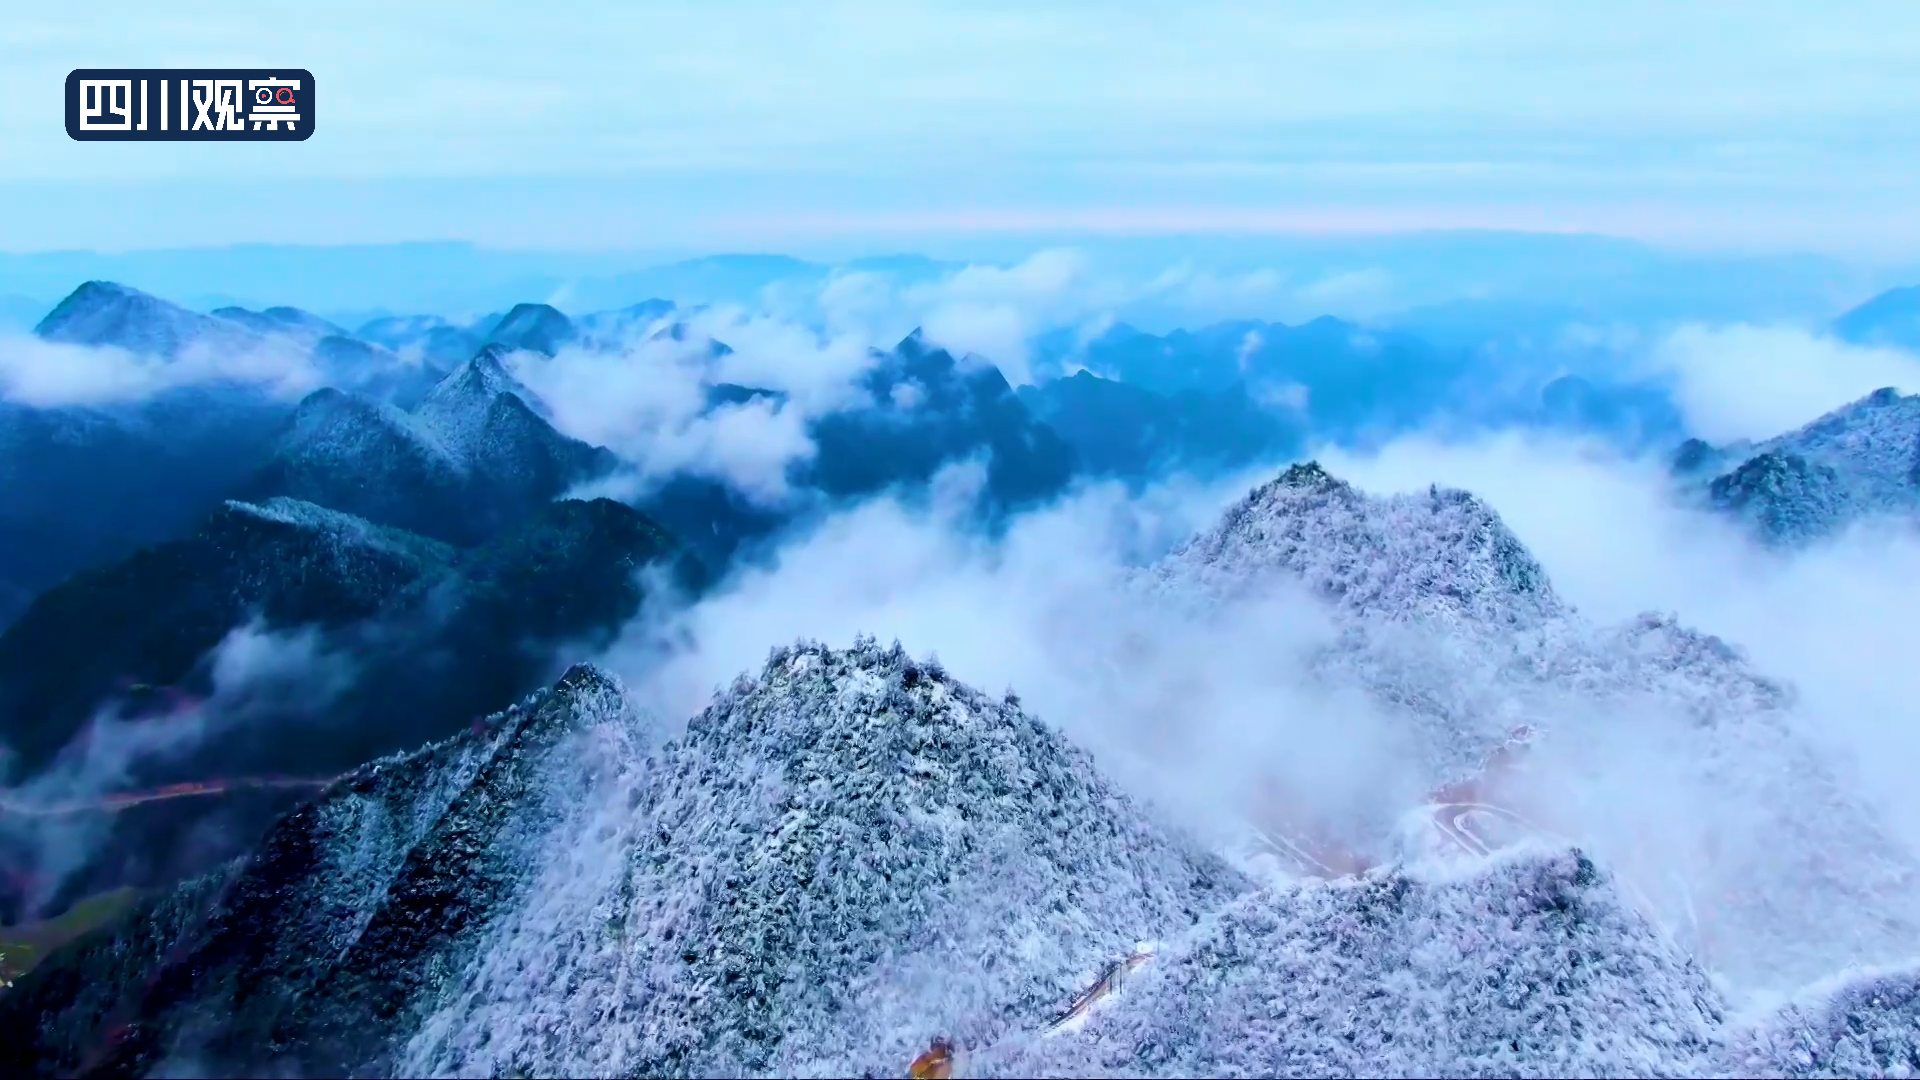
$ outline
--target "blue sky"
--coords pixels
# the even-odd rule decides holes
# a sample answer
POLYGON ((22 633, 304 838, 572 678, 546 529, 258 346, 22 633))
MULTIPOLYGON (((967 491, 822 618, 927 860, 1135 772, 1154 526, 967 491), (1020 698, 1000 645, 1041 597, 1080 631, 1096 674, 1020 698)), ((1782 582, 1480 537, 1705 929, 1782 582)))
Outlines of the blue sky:
POLYGON ((833 2, 381 3, 364 0, 285 6, 111 0, 81 5, 32 4, 0 28, 0 250, 125 249, 239 242, 369 242, 451 238, 509 247, 644 250, 923 248, 977 236, 1373 232, 1458 226, 1599 232, 1709 250, 1801 250, 1902 261, 1920 252, 1920 11, 1911 0, 1846 3, 1557 3, 1481 0, 1434 3, 833 2), (233 66, 304 65, 320 82, 318 134, 305 144, 74 144, 60 128, 60 84, 73 66, 233 66))

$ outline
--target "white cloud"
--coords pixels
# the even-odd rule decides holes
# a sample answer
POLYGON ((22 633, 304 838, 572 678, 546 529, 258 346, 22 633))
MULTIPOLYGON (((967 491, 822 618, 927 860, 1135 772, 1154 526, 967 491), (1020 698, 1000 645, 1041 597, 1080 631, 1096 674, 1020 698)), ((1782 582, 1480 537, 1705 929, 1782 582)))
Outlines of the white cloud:
POLYGON ((1691 326, 1679 329, 1654 347, 1647 362, 1652 371, 1673 378, 1676 399, 1690 430, 1711 442, 1767 438, 1800 426, 1820 414, 1889 385, 1910 393, 1920 390, 1920 357, 1896 350, 1858 346, 1793 328, 1739 325, 1727 327, 1691 326))
MULTIPOLYGON (((1213 520, 1250 477, 1212 486, 1150 489, 1135 498, 1109 487, 1086 490, 990 539, 966 528, 954 513, 879 500, 840 514, 666 623, 635 627, 610 658, 658 715, 684 719, 737 673, 757 669, 769 645, 803 636, 845 646, 859 632, 900 640, 917 655, 934 653, 957 678, 990 691, 1012 687, 1032 712, 1063 730, 1127 786, 1214 826, 1275 783, 1309 814, 1335 823, 1371 820, 1416 803, 1429 776, 1404 725, 1376 704, 1313 679, 1302 659, 1331 639, 1322 608, 1282 584, 1205 612, 1163 606, 1128 590, 1128 569, 1213 520)), ((1920 843, 1920 802, 1905 774, 1920 746, 1920 678, 1904 660, 1919 647, 1920 541, 1863 533, 1790 559, 1760 549, 1727 523, 1673 505, 1658 461, 1624 458, 1599 446, 1507 433, 1462 443, 1410 436, 1367 456, 1323 453, 1330 468, 1370 491, 1423 490, 1434 481, 1470 488, 1489 500, 1544 564, 1558 590, 1598 624, 1662 610, 1748 650, 1760 672, 1792 682, 1801 695, 1793 723, 1908 843, 1920 843)), ((1681 703, 1655 688, 1603 702, 1568 684, 1525 697, 1524 712, 1567 737, 1547 740, 1531 780, 1548 825, 1602 853, 1662 918, 1680 918, 1692 896, 1730 886, 1717 869, 1768 843, 1768 807, 1753 805, 1749 790, 1706 781, 1681 703)), ((1460 642, 1403 642, 1443 657, 1460 642)))
POLYGON ((939 281, 906 287, 897 300, 906 311, 917 313, 917 321, 931 340, 959 354, 974 353, 987 357, 1016 385, 1033 381, 1029 348, 1033 339, 1044 331, 1103 314, 1125 297, 1114 282, 1095 278, 1084 254, 1069 249, 1046 249, 1008 268, 972 264, 939 281))
POLYGON ((744 403, 722 405, 672 431, 665 432, 647 449, 646 470, 655 476, 684 473, 724 480, 749 498, 766 505, 779 505, 791 495, 787 474, 790 466, 810 459, 817 450, 806 427, 806 418, 799 408, 760 398, 744 403))
POLYGON ((1391 275, 1378 267, 1337 272, 1309 283, 1299 290, 1298 299, 1323 313, 1354 319, 1368 318, 1388 310, 1392 299, 1394 282, 1391 275))
POLYGON ((175 359, 140 356, 119 348, 71 345, 23 335, 0 337, 0 398, 19 404, 41 408, 108 405, 140 401, 167 390, 200 385, 235 384, 255 387, 292 399, 320 386, 321 380, 304 349, 275 341, 245 350, 222 350, 205 343, 192 343, 175 359))
POLYGON ((963 523, 968 469, 956 468, 934 486, 956 490, 920 509, 881 499, 830 518, 813 533, 781 550, 772 566, 751 569, 665 626, 637 626, 611 656, 654 713, 679 719, 698 711, 714 688, 760 663, 769 644, 806 637, 842 647, 863 632, 900 640, 918 655, 934 653, 957 678, 988 690, 1015 689, 1033 712, 1059 726, 1137 790, 1201 813, 1207 825, 1225 804, 1245 805, 1259 785, 1277 780, 1328 812, 1381 811, 1381 804, 1417 795, 1413 774, 1396 766, 1395 734, 1363 700, 1312 687, 1300 664, 1331 632, 1314 605, 1282 589, 1206 619, 1148 602, 1128 586, 1129 567, 1208 520, 1242 485, 1154 489, 1135 500, 1109 487, 1086 491, 1050 509, 1023 517, 998 541, 973 533, 963 523))
POLYGON ((789 321, 733 308, 701 310, 689 318, 684 340, 649 337, 652 327, 636 328, 631 342, 563 349, 551 359, 521 352, 511 359, 515 375, 546 404, 557 428, 573 437, 611 449, 634 469, 632 473, 593 491, 629 496, 671 476, 684 473, 723 480, 754 500, 774 505, 788 498, 787 470, 816 453, 807 425, 814 418, 849 402, 857 378, 873 360, 863 341, 843 335, 824 339, 789 321), (722 383, 769 391, 781 396, 710 406, 709 390, 722 383), (716 357, 710 349, 712 340, 726 343, 732 351, 716 357))
MULTIPOLYGON (((1920 627, 1910 615, 1920 607, 1920 536, 1866 525, 1830 543, 1788 557, 1761 549, 1730 522, 1671 502, 1659 461, 1623 458, 1598 446, 1507 433, 1464 444, 1409 437, 1371 455, 1322 454, 1330 469, 1371 490, 1419 490, 1434 482, 1466 488, 1483 496, 1541 561, 1559 591, 1591 617, 1609 623, 1649 610, 1677 613, 1685 623, 1746 649, 1758 670, 1793 683, 1801 696, 1800 731, 1850 761, 1871 797, 1886 806, 1907 840, 1920 845, 1920 795, 1909 781, 1907 764, 1920 754, 1920 672, 1904 659, 1920 651, 1920 627)), ((1803 414, 1783 419, 1788 426, 1807 419, 1803 414)))
MULTIPOLYGON (((782 309, 793 319, 815 314, 833 332, 888 347, 917 326, 931 341, 958 354, 975 353, 992 361, 1014 385, 1034 381, 1032 346, 1041 333, 1070 329, 1082 346, 1119 320, 1144 316, 1156 322, 1174 318, 1189 327, 1238 318, 1306 320, 1328 314, 1351 318, 1366 317, 1388 307, 1392 278, 1376 268, 1342 272, 1294 288, 1284 274, 1270 268, 1223 274, 1182 262, 1144 276, 1098 267, 1081 250, 1049 247, 1009 266, 970 264, 930 281, 901 282, 889 274, 869 271, 835 274, 808 299, 782 293, 782 309)), ((1257 335, 1243 346, 1242 359, 1258 348, 1257 335)))

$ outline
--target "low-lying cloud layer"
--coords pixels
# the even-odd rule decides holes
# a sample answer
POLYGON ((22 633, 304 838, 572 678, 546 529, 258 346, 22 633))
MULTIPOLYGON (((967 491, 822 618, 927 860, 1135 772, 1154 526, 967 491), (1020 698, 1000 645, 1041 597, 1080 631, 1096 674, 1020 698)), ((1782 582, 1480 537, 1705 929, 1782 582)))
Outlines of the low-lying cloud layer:
MULTIPOLYGON (((758 665, 769 645, 803 636, 842 646, 859 633, 898 638, 915 654, 935 654, 957 678, 988 689, 1015 689, 1033 712, 1064 730, 1129 785, 1212 829, 1277 786, 1296 807, 1324 822, 1378 821, 1416 805, 1432 777, 1395 714, 1366 697, 1312 679, 1306 662, 1335 632, 1318 603, 1282 585, 1205 614, 1140 595, 1132 569, 1201 527, 1263 473, 1209 487, 1155 488, 1137 496, 1096 487, 1018 521, 1003 538, 984 538, 944 511, 877 501, 839 515, 668 623, 636 626, 610 656, 654 712, 676 721, 698 711, 713 688, 758 665)), ((1920 801, 1902 775, 1920 747, 1920 681, 1903 662, 1920 643, 1909 614, 1919 600, 1920 543, 1909 535, 1862 531, 1794 557, 1762 551, 1729 524, 1672 502, 1659 461, 1631 459, 1594 445, 1509 432, 1466 443, 1407 437, 1364 457, 1332 451, 1320 455, 1334 472, 1371 491, 1423 490, 1436 481, 1482 494, 1545 565, 1558 590, 1595 623, 1612 624, 1649 610, 1677 612, 1683 622, 1744 647, 1761 673, 1790 682, 1798 693, 1797 731, 1848 778, 1847 794, 1879 809, 1891 833, 1920 845, 1920 801)), ((1768 808, 1742 792, 1703 783, 1683 704, 1649 693, 1601 703, 1566 689, 1531 700, 1545 726, 1576 734, 1540 754, 1533 789, 1549 809, 1540 823, 1600 852, 1660 917, 1704 954, 1716 949, 1694 897, 1730 887, 1716 869, 1765 850, 1768 808)))
POLYGON ((760 663, 770 645, 807 637, 842 646, 861 633, 898 639, 918 653, 934 652, 959 679, 992 690, 1007 688, 1101 756, 1106 766, 1160 797, 1212 809, 1251 798, 1258 784, 1278 776, 1330 807, 1374 801, 1383 789, 1409 799, 1418 793, 1382 750, 1394 736, 1364 702, 1312 688, 1299 665, 1334 632, 1315 606, 1284 588, 1214 618, 1198 619, 1142 597, 1129 583, 1129 568, 1196 529, 1236 492, 1237 486, 1158 489, 1136 499, 1110 487, 1095 488, 1019 521, 997 540, 972 531, 958 507, 965 505, 966 467, 956 467, 936 485, 951 492, 923 508, 880 499, 836 516, 780 552, 773 566, 746 570, 717 595, 659 624, 637 626, 611 656, 654 713, 678 720, 699 711, 714 688, 760 663))
POLYGON ((166 391, 195 386, 234 385, 258 388, 290 400, 319 387, 324 380, 305 350, 277 340, 254 349, 236 350, 195 343, 170 360, 137 354, 121 348, 58 343, 27 335, 0 336, 0 400, 37 408, 116 405, 141 401, 166 391))
POLYGON ((104 797, 152 780, 149 771, 190 757, 218 739, 232 736, 267 710, 283 717, 285 701, 297 700, 315 714, 351 686, 354 672, 348 659, 329 650, 315 632, 275 633, 253 624, 231 630, 206 660, 212 690, 205 698, 171 694, 164 714, 122 718, 116 702, 103 706, 50 767, 18 783, 0 788, 0 831, 0 869, 24 880, 24 910, 28 916, 56 896, 70 875, 84 868, 109 838, 115 821, 111 813, 87 811, 104 797))
POLYGON ((753 499, 773 505, 788 497, 788 469, 816 453, 807 423, 851 401, 857 378, 874 362, 865 339, 817 335, 794 323, 732 307, 693 312, 676 335, 664 333, 666 322, 634 327, 624 340, 563 349, 552 359, 524 353, 514 356, 514 373, 549 407, 555 425, 568 435, 611 449, 633 468, 613 486, 622 493, 640 490, 678 473, 723 480, 753 499), (709 391, 723 384, 772 393, 743 401, 712 402, 709 391))
POLYGON ((974 264, 922 279, 874 269, 839 272, 814 291, 773 290, 766 299, 770 309, 792 318, 820 322, 836 334, 889 343, 918 327, 933 341, 959 354, 976 353, 993 361, 1014 385, 1035 381, 1033 345, 1042 334, 1065 329, 1091 339, 1122 318, 1158 320, 1176 312, 1184 325, 1195 327, 1229 319, 1307 320, 1324 315, 1363 320, 1392 308, 1393 278, 1377 268, 1337 271, 1313 278, 1271 269, 1224 271, 1182 262, 1142 275, 1101 265, 1076 248, 1048 248, 1008 266, 974 264))
POLYGON ((1658 461, 1627 459, 1595 445, 1505 433, 1462 445, 1417 438, 1399 441, 1370 456, 1324 454, 1329 467, 1371 491, 1420 490, 1433 481, 1466 488, 1485 497, 1542 561, 1560 592, 1596 620, 1612 622, 1649 610, 1677 613, 1685 623, 1742 647, 1762 672, 1791 682, 1800 695, 1803 733, 1850 757, 1871 795, 1892 809, 1904 835, 1920 844, 1920 797, 1903 774, 1920 749, 1920 675, 1904 659, 1920 648, 1920 627, 1910 615, 1920 608, 1920 537, 1904 526, 1871 522, 1809 550, 1784 555, 1759 548, 1732 521, 1673 502, 1658 461))
POLYGON ((1692 433, 1714 443, 1767 438, 1806 423, 1818 415, 1889 385, 1909 394, 1920 390, 1920 357, 1896 349, 1861 346, 1791 327, 1689 325, 1679 328, 1653 346, 1645 360, 1649 372, 1671 378, 1674 399, 1692 433))

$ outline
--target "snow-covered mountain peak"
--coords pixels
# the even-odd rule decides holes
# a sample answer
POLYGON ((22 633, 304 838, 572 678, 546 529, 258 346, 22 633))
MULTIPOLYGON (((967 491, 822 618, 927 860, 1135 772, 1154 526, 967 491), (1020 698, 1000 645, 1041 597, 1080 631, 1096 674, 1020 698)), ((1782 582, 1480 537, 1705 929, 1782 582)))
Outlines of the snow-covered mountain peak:
POLYGON ((1042 1029, 1117 955, 1181 932, 1250 886, 1222 863, 1163 832, 1059 737, 1012 705, 953 682, 936 667, 866 641, 842 652, 805 644, 776 652, 764 670, 725 691, 680 740, 656 746, 612 678, 577 666, 556 687, 450 741, 364 768, 276 826, 257 853, 221 881, 188 885, 125 922, 125 935, 65 954, 0 1021, 10 1045, 87 1045, 99 1012, 62 1005, 75 972, 128 1001, 138 1035, 108 1051, 132 1059, 191 1053, 219 1073, 269 1065, 330 1074, 850 1075, 894 1073, 937 1034, 971 1047, 1042 1029), (16 1033, 7 1021, 49 1011, 55 1018, 16 1033), (208 1009, 223 1017, 216 1036, 199 1042, 208 1009))
POLYGON ((512 394, 527 399, 532 397, 531 391, 510 373, 505 362, 513 350, 501 344, 491 344, 482 348, 469 360, 445 376, 432 390, 416 412, 485 406, 500 394, 512 394))
POLYGON ((1676 475, 1712 507, 1745 520, 1763 542, 1780 547, 1797 547, 1836 533, 1856 521, 1883 516, 1910 516, 1920 511, 1920 395, 1903 395, 1894 387, 1885 387, 1827 413, 1800 428, 1756 444, 1741 443, 1718 449, 1691 441, 1676 458, 1676 475))
POLYGON ((1832 469, 1845 479, 1865 509, 1910 508, 1920 496, 1916 483, 1920 468, 1920 394, 1902 395, 1889 386, 1828 413, 1801 428, 1762 443, 1758 451, 1795 455, 1832 469))
POLYGON ((526 960, 552 952, 551 930, 529 921, 508 925, 486 964, 470 969, 411 1045, 408 1066, 431 1073, 520 1068, 573 1074, 844 1075, 893 1071, 940 1033, 972 1045, 1045 1023, 1113 954, 1184 927, 1247 885, 1222 863, 1172 841, 1057 735, 1013 706, 952 681, 936 666, 864 640, 846 651, 805 644, 775 651, 759 675, 738 680, 666 747, 633 793, 618 800, 622 877, 585 891, 571 884, 532 908, 563 926, 615 923, 606 941, 581 938, 530 974, 526 960), (582 1005, 577 988, 606 988, 591 1009, 582 1005))
MULTIPOLYGON (((1301 582, 1330 603, 1339 633, 1309 647, 1308 668, 1327 686, 1361 691, 1392 723, 1406 761, 1430 784, 1468 781, 1485 755, 1521 724, 1542 732, 1569 784, 1602 783, 1585 773, 1592 761, 1658 759, 1687 801, 1723 809, 1743 822, 1739 842, 1700 839, 1715 852, 1663 870, 1691 882, 1686 897, 1662 910, 1684 922, 1696 901, 1712 909, 1720 943, 1707 962, 1744 992, 1773 993, 1848 963, 1920 945, 1920 923, 1904 912, 1901 897, 1920 877, 1920 868, 1867 804, 1840 780, 1842 771, 1797 730, 1792 689, 1754 670, 1737 647, 1658 614, 1607 627, 1593 625, 1555 597, 1540 566, 1486 505, 1467 493, 1435 488, 1418 495, 1371 496, 1307 464, 1261 487, 1225 515, 1222 523, 1152 569, 1150 584, 1183 604, 1231 611, 1274 579, 1301 582)), ((1555 803, 1564 792, 1550 791, 1522 810, 1534 820, 1565 819, 1563 836, 1618 827, 1610 820, 1588 821, 1555 803)))
POLYGON ((196 313, 131 287, 108 281, 87 281, 66 297, 35 327, 35 334, 47 340, 80 345, 120 347, 136 354, 173 358, 190 346, 200 344, 225 351, 242 352, 261 348, 265 342, 259 335, 237 323, 196 313))
POLYGON ((1227 511, 1220 525, 1170 555, 1155 571, 1164 586, 1191 588, 1220 597, 1238 595, 1264 576, 1278 572, 1293 577, 1349 615, 1394 620, 1426 620, 1490 627, 1522 627, 1567 614, 1542 568, 1491 507, 1468 492, 1434 487, 1424 494, 1369 496, 1312 462, 1294 465, 1227 511))
POLYGON ((1835 468, 1791 452, 1772 450, 1753 456, 1729 472, 1714 479, 1708 486, 1708 499, 1714 507, 1744 519, 1764 542, 1782 546, 1796 546, 1828 534, 1842 526, 1860 510, 1852 488, 1835 468))
MULTIPOLYGON (((509 372, 503 361, 511 351, 498 344, 487 346, 433 387, 411 414, 421 429, 456 457, 470 463, 489 448, 504 423, 515 428, 546 428, 541 401, 509 372), (515 419, 514 414, 527 414, 515 419)), ((547 432, 554 439, 562 438, 555 432, 547 432)))
POLYGON ((441 443, 422 432, 412 416, 388 404, 328 387, 310 394, 300 403, 280 441, 281 450, 307 460, 365 461, 369 454, 385 454, 390 446, 399 445, 437 466, 458 472, 464 464, 441 443))
POLYGON ((1609 876, 1578 850, 1522 850, 1457 871, 1385 870, 1347 881, 1266 888, 1237 900, 1188 934, 1169 942, 1077 1033, 992 1047, 969 1064, 980 1075, 1494 1076, 1695 1075, 1715 1072, 1724 1011, 1706 976, 1623 900, 1609 876))

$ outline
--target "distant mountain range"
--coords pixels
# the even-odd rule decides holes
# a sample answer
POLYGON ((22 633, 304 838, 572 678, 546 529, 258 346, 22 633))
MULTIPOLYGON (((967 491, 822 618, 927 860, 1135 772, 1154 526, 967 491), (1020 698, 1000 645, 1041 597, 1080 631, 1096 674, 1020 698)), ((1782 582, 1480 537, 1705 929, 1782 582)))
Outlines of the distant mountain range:
MULTIPOLYGON (((1042 340, 1041 364, 1064 372, 1082 370, 1127 388, 1135 409, 1175 410, 1203 430, 1217 428, 1224 443, 1209 447, 1167 447, 1173 457, 1233 455, 1229 445, 1286 446, 1308 431, 1322 441, 1372 440, 1421 427, 1532 426, 1601 435, 1633 448, 1670 443, 1684 433, 1679 414, 1662 385, 1603 377, 1604 364, 1585 375, 1569 371, 1552 350, 1518 355, 1440 339, 1439 343, 1401 330, 1369 328, 1326 316, 1300 326, 1240 320, 1158 336, 1119 323, 1089 341, 1061 332, 1042 340), (1140 391, 1158 395, 1150 406, 1140 391)), ((1090 406, 1095 396, 1121 409, 1119 394, 1083 381, 1061 396, 1064 401, 1090 406)))
POLYGON ((1920 351, 1920 285, 1887 290, 1834 320, 1833 329, 1842 338, 1860 344, 1888 346, 1920 351))
MULTIPOLYGON (((1309 317, 1334 308, 1306 311, 1317 285, 1355 280, 1380 282, 1363 300, 1412 332, 1439 337, 1472 322, 1497 334, 1549 307, 1569 308, 1600 323, 1684 320, 1772 322, 1825 319, 1835 295, 1863 295, 1913 275, 1911 270, 1875 270, 1804 255, 1729 257, 1677 253, 1618 238, 1473 230, 1369 236, 1151 237, 1078 237, 1066 242, 1084 255, 1094 276, 1131 282, 1145 293, 1117 317, 1157 330, 1235 315, 1202 288, 1184 289, 1185 279, 1228 285, 1248 274, 1270 279, 1274 287, 1249 299, 1273 307, 1269 317, 1309 317), (1165 278, 1172 287, 1143 288, 1165 278)), ((1006 267, 1033 255, 1034 240, 993 235, 947 248, 944 259, 905 254, 828 261, 752 252, 686 258, 664 251, 585 253, 503 250, 454 241, 321 246, 260 244, 118 253, 55 252, 0 255, 0 294, 32 298, 43 309, 80 279, 119 280, 205 309, 291 302, 349 327, 384 314, 437 310, 456 319, 533 299, 571 311, 609 310, 652 295, 683 303, 754 303, 770 288, 805 294, 835 274, 878 273, 904 288, 938 282, 972 265, 1006 267)), ((1321 304, 1341 303, 1337 290, 1322 297, 1321 304)))
MULTIPOLYGON (((1142 485, 1180 472, 1207 477, 1290 459, 1310 444, 1499 418, 1602 434, 1632 444, 1678 438, 1678 415, 1658 388, 1560 372, 1477 401, 1495 359, 1329 318, 1298 326, 1246 321, 1160 335, 1118 325, 1090 340, 1051 339, 1040 358, 1060 375, 1016 389, 989 359, 951 353, 919 332, 871 353, 842 403, 805 418, 812 451, 788 468, 789 497, 768 503, 699 468, 623 486, 636 464, 564 432, 525 376, 573 355, 666 341, 725 370, 730 345, 698 339, 687 308, 661 299, 574 316, 546 303, 521 303, 473 321, 386 316, 350 329, 289 306, 196 313, 120 284, 86 282, 38 324, 45 341, 122 350, 162 369, 240 353, 311 378, 297 393, 237 371, 109 405, 0 409, 0 729, 16 779, 51 776, 85 748, 90 723, 165 720, 182 699, 215 709, 219 652, 236 632, 302 635, 353 673, 339 692, 264 691, 236 733, 134 771, 125 782, 190 783, 249 773, 329 776, 457 732, 544 685, 635 617, 662 581, 691 597, 824 514, 881 494, 920 499, 943 468, 977 462, 984 481, 969 524, 989 531, 1093 478, 1142 485)), ((1508 703, 1489 702, 1487 685, 1514 686, 1510 668, 1494 663, 1449 680, 1408 659, 1386 625, 1438 626, 1506 657, 1520 637, 1543 686, 1630 688, 1683 682, 1728 722, 1771 730, 1778 689, 1716 654, 1714 644, 1662 618, 1596 630, 1579 622, 1491 508, 1461 491, 1374 501, 1314 467, 1298 466, 1254 492, 1219 525, 1146 574, 1166 593, 1220 603, 1275 575, 1303 581, 1353 625, 1315 670, 1404 710, 1441 783, 1456 780, 1510 733, 1508 703)), ((1690 496, 1750 522, 1768 542, 1793 547, 1866 519, 1912 514, 1920 456, 1920 399, 1884 390, 1766 443, 1725 447, 1689 442, 1675 461, 1690 496)), ((163 886, 240 854, 301 795, 145 805, 116 819, 111 839, 72 875, 60 899, 118 885, 163 886)), ((1794 851, 1744 869, 1761 882, 1804 871, 1833 910, 1871 912, 1878 899, 1825 880, 1794 851)), ((1800 923, 1728 902, 1728 918, 1764 919, 1797 973, 1825 971, 1833 955, 1793 944, 1800 923)), ((715 377, 702 386, 707 419, 751 404, 793 405, 785 393, 715 377)), ((1860 822, 1844 815, 1801 825, 1840 851, 1860 822)), ((0 901, 20 909, 23 891, 0 881, 0 901)))

